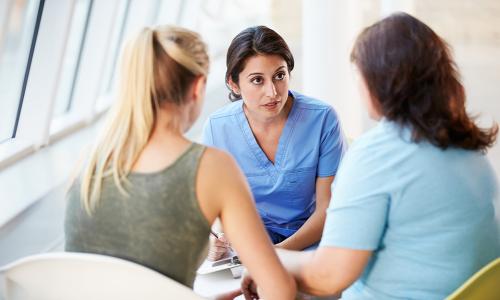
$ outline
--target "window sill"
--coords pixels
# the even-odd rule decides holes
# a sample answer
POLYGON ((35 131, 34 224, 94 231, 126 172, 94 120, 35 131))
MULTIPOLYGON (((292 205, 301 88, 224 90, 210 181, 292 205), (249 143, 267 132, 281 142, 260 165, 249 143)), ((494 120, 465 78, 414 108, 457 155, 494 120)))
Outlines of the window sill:
POLYGON ((0 170, 5 168, 17 161, 33 153, 35 150, 34 144, 27 141, 17 139, 10 139, 5 141, 0 144, 0 170))
POLYGON ((0 228, 14 218, 20 213, 47 194, 56 187, 67 182, 75 168, 77 161, 80 157, 83 149, 87 144, 93 140, 95 133, 101 122, 95 122, 95 124, 82 129, 74 132, 75 128, 73 128, 72 134, 50 145, 37 150, 32 146, 28 146, 24 151, 20 151, 21 147, 21 143, 12 143, 9 149, 8 144, 2 145, 0 154, 7 155, 11 151, 9 159, 1 162, 5 164, 10 163, 0 171, 0 228))

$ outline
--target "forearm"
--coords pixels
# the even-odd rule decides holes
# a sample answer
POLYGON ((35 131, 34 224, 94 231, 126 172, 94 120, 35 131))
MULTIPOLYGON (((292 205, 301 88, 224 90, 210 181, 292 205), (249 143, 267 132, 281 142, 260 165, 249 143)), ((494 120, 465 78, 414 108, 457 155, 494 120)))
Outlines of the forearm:
POLYGON ((287 270, 295 278, 299 290, 308 294, 317 296, 338 295, 355 281, 360 276, 371 256, 371 250, 356 250, 343 248, 329 247, 321 247, 316 250, 299 252, 280 249, 277 250, 278 256, 287 270))
POLYGON ((284 249, 293 250, 302 250, 312 245, 320 240, 322 234, 325 218, 326 216, 324 210, 321 211, 317 209, 301 227, 291 236, 286 239, 282 242, 277 245, 279 247, 284 249))
POLYGON ((340 294, 341 290, 337 289, 333 290, 331 286, 332 282, 328 282, 330 278, 329 274, 325 274, 328 270, 321 266, 314 266, 315 260, 316 251, 293 251, 281 249, 278 249, 277 252, 280 259, 285 266, 288 272, 293 276, 297 283, 297 287, 299 291, 312 295, 320 296, 340 294))
POLYGON ((303 274, 304 268, 312 259, 314 251, 296 251, 281 249, 277 249, 277 253, 282 263, 290 274, 297 280, 303 279, 303 274))
POLYGON ((293 250, 302 250, 312 245, 321 239, 323 229, 326 216, 326 210, 329 205, 331 196, 331 185, 334 179, 334 176, 327 177, 318 177, 316 181, 316 207, 314 212, 295 234, 294 234, 276 246, 286 249, 293 250))

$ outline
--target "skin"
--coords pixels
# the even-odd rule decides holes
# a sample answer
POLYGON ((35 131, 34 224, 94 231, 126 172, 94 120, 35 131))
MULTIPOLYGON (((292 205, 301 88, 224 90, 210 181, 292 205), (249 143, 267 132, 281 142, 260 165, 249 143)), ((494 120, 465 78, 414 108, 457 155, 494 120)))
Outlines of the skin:
MULTIPOLYGON (((359 278, 374 252, 370 250, 359 250, 337 247, 321 247, 313 251, 297 252, 299 251, 278 250, 278 254, 281 260, 289 272, 293 275, 297 282, 299 290, 306 293, 317 296, 339 295, 359 278)), ((354 66, 355 74, 355 78, 360 96, 370 116, 375 120, 379 120, 382 116, 378 108, 377 101, 371 97, 365 81, 358 69, 354 66)), ((250 275, 246 275, 242 281, 242 290, 244 291, 245 299, 255 299, 260 293, 260 286, 257 290, 255 283, 250 275)))
MULTIPOLYGON (((296 292, 295 281, 285 270, 273 248, 256 210, 250 190, 243 174, 232 157, 227 153, 208 147, 200 160, 195 189, 200 208, 208 223, 212 224, 216 218, 220 219, 227 235, 242 261, 261 288, 262 295, 267 299, 293 299, 296 292)), ((133 167, 133 171, 145 173, 158 171, 167 167, 177 160, 193 143, 183 136, 198 117, 203 101, 205 90, 206 77, 198 77, 187 92, 185 104, 180 107, 166 104, 161 106, 156 116, 156 121, 150 139, 133 167)), ((242 292, 234 291, 220 296, 216 299, 232 299, 242 292)))
MULTIPOLYGON (((288 95, 290 75, 285 61, 280 55, 257 55, 247 59, 244 69, 239 73, 238 85, 230 79, 228 83, 233 91, 242 96, 244 112, 254 135, 259 145, 270 161, 274 163, 280 137, 292 106, 293 98, 288 95)), ((301 250, 317 242, 321 237, 323 225, 326 217, 325 211, 329 204, 331 193, 330 188, 335 176, 328 177, 317 177, 316 182, 316 210, 297 232, 282 242, 276 245, 276 247, 293 250, 301 250)))
POLYGON ((369 115, 372 119, 377 121, 381 119, 382 115, 380 111, 379 105, 377 101, 371 97, 369 90, 366 83, 358 67, 354 63, 352 66, 354 77, 356 84, 359 96, 369 115))
MULTIPOLYGON (((321 247, 313 251, 302 251, 278 250, 278 254, 281 260, 288 270, 295 278, 300 291, 311 295, 320 296, 324 296, 339 295, 360 277, 373 252, 369 251, 334 247, 321 247)), ((258 299, 257 295, 261 295, 260 285, 257 290, 255 283, 250 275, 246 275, 242 281, 242 289, 246 299, 258 299)))

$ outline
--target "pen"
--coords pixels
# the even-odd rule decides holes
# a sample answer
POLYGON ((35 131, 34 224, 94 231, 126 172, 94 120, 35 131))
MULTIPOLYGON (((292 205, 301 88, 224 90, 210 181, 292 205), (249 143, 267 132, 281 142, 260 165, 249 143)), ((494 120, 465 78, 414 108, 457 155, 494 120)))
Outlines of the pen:
POLYGON ((212 235, 214 235, 218 240, 219 238, 220 237, 216 234, 218 233, 216 233, 212 230, 210 231, 212 235))

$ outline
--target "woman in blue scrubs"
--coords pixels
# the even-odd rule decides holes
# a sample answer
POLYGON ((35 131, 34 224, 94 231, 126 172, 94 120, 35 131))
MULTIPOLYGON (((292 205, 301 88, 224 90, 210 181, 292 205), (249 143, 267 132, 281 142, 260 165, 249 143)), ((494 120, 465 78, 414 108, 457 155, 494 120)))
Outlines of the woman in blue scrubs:
POLYGON ((276 246, 288 249, 301 250, 317 244, 320 239, 325 219, 325 211, 329 204, 331 193, 330 189, 342 156, 347 146, 338 118, 333 108, 328 104, 293 91, 289 90, 290 73, 294 66, 294 59, 285 41, 274 31, 264 26, 247 28, 236 36, 229 47, 227 54, 226 84, 230 90, 229 98, 233 102, 212 114, 205 125, 203 136, 204 143, 227 151, 233 155, 246 175, 255 199, 258 210, 270 237, 276 246))

